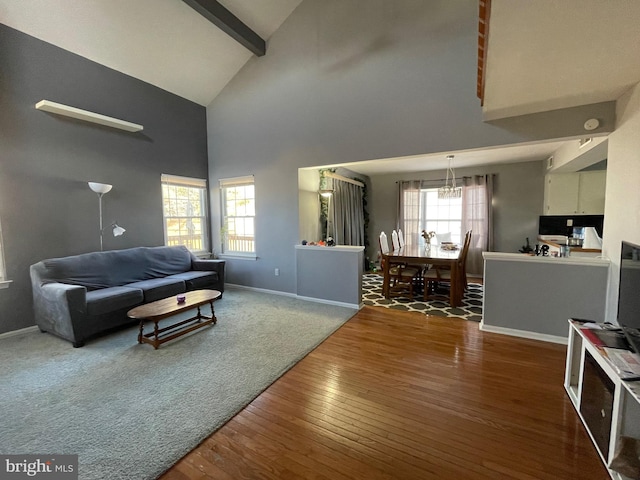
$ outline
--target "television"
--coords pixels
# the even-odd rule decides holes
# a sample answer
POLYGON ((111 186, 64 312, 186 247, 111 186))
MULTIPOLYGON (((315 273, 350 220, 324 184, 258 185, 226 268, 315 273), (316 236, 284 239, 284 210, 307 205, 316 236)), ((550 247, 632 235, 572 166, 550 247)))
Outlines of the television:
POLYGON ((623 240, 621 251, 620 272, 618 296, 618 312, 617 321, 620 326, 637 329, 640 328, 640 246, 624 241, 623 240))

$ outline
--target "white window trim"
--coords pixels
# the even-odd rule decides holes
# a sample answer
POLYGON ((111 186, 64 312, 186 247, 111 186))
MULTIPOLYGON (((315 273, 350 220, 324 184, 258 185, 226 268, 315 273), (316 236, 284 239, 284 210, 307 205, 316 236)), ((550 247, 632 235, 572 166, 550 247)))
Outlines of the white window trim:
MULTIPOLYGON (((460 220, 452 218, 432 219, 428 219, 425 212, 425 216, 422 219, 422 210, 419 214, 418 222, 422 222, 422 220, 428 221, 427 220, 438 222, 459 223, 461 227, 460 232, 461 241, 463 237, 462 226, 462 217, 460 220)), ((425 199, 426 201, 426 192, 431 192, 439 190, 434 187, 429 187, 427 188, 421 188, 420 195, 425 195, 425 199)), ((425 224, 420 228, 425 228, 426 226, 425 224)), ((427 205, 425 201, 425 207, 425 209, 427 205)), ((443 231, 439 233, 444 233, 443 231)))
POLYGON ((6 266, 4 254, 4 245, 2 233, 2 226, 0 221, 0 289, 8 288, 12 281, 6 278, 6 266))
MULTIPOLYGON (((205 211, 203 216, 205 223, 203 226, 205 248, 203 250, 193 251, 189 250, 198 257, 207 257, 211 255, 210 246, 211 243, 209 231, 209 224, 208 201, 207 196, 208 192, 207 187, 207 180, 198 178, 180 176, 168 174, 161 174, 161 185, 167 185, 184 186, 204 189, 204 205, 205 211)), ((163 217, 163 228, 164 244, 167 245, 167 232, 166 219, 164 211, 164 196, 162 197, 163 203, 162 209, 163 217)))
MULTIPOLYGON (((221 196, 221 214, 220 218, 221 222, 221 229, 224 225, 226 211, 224 203, 225 199, 223 194, 225 188, 234 186, 253 185, 255 189, 255 176, 253 175, 234 177, 223 179, 219 179, 220 192, 221 196)), ((257 260, 257 239, 255 230, 257 213, 253 215, 254 223, 254 252, 240 252, 234 251, 228 252, 224 252, 225 241, 221 237, 221 252, 218 256, 222 259, 256 260, 257 260)))

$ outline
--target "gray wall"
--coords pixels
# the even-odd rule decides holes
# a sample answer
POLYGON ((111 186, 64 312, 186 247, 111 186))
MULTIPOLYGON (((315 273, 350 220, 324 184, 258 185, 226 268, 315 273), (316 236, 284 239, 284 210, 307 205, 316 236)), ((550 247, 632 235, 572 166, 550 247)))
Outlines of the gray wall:
POLYGON ((8 276, 13 282, 9 288, 0 290, 0 333, 34 325, 28 266, 42 259, 99 250, 98 197, 86 185, 89 180, 114 184, 113 190, 104 196, 104 222, 118 221, 128 231, 121 237, 105 236, 105 249, 163 245, 163 236, 160 173, 207 178, 206 111, 201 106, 4 26, 0 26, 0 208, 8 276), (61 117, 36 110, 34 106, 42 98, 145 125, 143 132, 131 133, 61 117))
MULTIPOLYGON (((456 177, 490 174, 496 174, 494 181, 494 251, 511 252, 515 253, 524 245, 528 236, 533 247, 535 244, 538 231, 538 217, 542 214, 544 194, 544 176, 540 161, 522 163, 489 165, 481 167, 455 169, 456 177)), ((430 171, 425 172, 379 175, 371 176, 371 210, 372 214, 369 226, 369 236, 371 243, 366 255, 373 260, 377 259, 378 245, 376 240, 381 231, 389 233, 396 228, 398 195, 398 180, 422 180, 445 179, 446 171, 430 171)))
MULTIPOLYGON (((304 0, 270 39, 266 56, 251 59, 207 109, 211 183, 215 188, 219 178, 255 174, 257 209, 256 237, 258 261, 231 260, 226 264, 229 282, 295 293, 295 244, 299 241, 297 168, 508 144, 581 134, 584 118, 603 118, 603 128, 611 129, 612 106, 597 105, 553 114, 553 123, 547 122, 544 114, 491 124, 483 123, 480 102, 475 95, 478 5, 476 0, 314 0, 304 0), (280 268, 281 276, 274 277, 274 267, 280 268)), ((219 246, 219 191, 212 190, 212 233, 219 246)))
POLYGON ((573 259, 546 259, 542 257, 528 257, 531 261, 496 259, 485 259, 484 297, 483 302, 483 326, 504 328, 566 338, 569 329, 567 321, 570 318, 582 318, 602 322, 604 317, 609 265, 606 261, 580 263, 573 259))

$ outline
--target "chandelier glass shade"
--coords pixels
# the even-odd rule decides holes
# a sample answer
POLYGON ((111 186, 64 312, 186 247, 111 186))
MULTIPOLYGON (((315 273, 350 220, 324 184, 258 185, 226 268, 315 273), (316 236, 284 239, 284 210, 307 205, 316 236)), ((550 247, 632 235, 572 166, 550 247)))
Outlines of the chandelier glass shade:
POLYGON ((447 168, 445 184, 444 186, 438 189, 438 198, 443 199, 457 198, 461 198, 462 188, 456 185, 455 173, 453 168, 452 163, 454 156, 452 155, 447 155, 448 164, 448 168, 447 168))

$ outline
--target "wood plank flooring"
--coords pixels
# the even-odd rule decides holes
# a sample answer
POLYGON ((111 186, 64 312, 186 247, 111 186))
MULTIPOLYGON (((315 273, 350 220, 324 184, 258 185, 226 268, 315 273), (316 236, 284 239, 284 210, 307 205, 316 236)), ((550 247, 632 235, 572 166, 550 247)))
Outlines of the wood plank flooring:
POLYGON ((160 477, 164 480, 243 479, 408 479, 521 479, 560 479, 603 480, 609 477, 562 387, 566 346, 557 345, 482 332, 476 323, 367 306, 209 438, 160 477))

